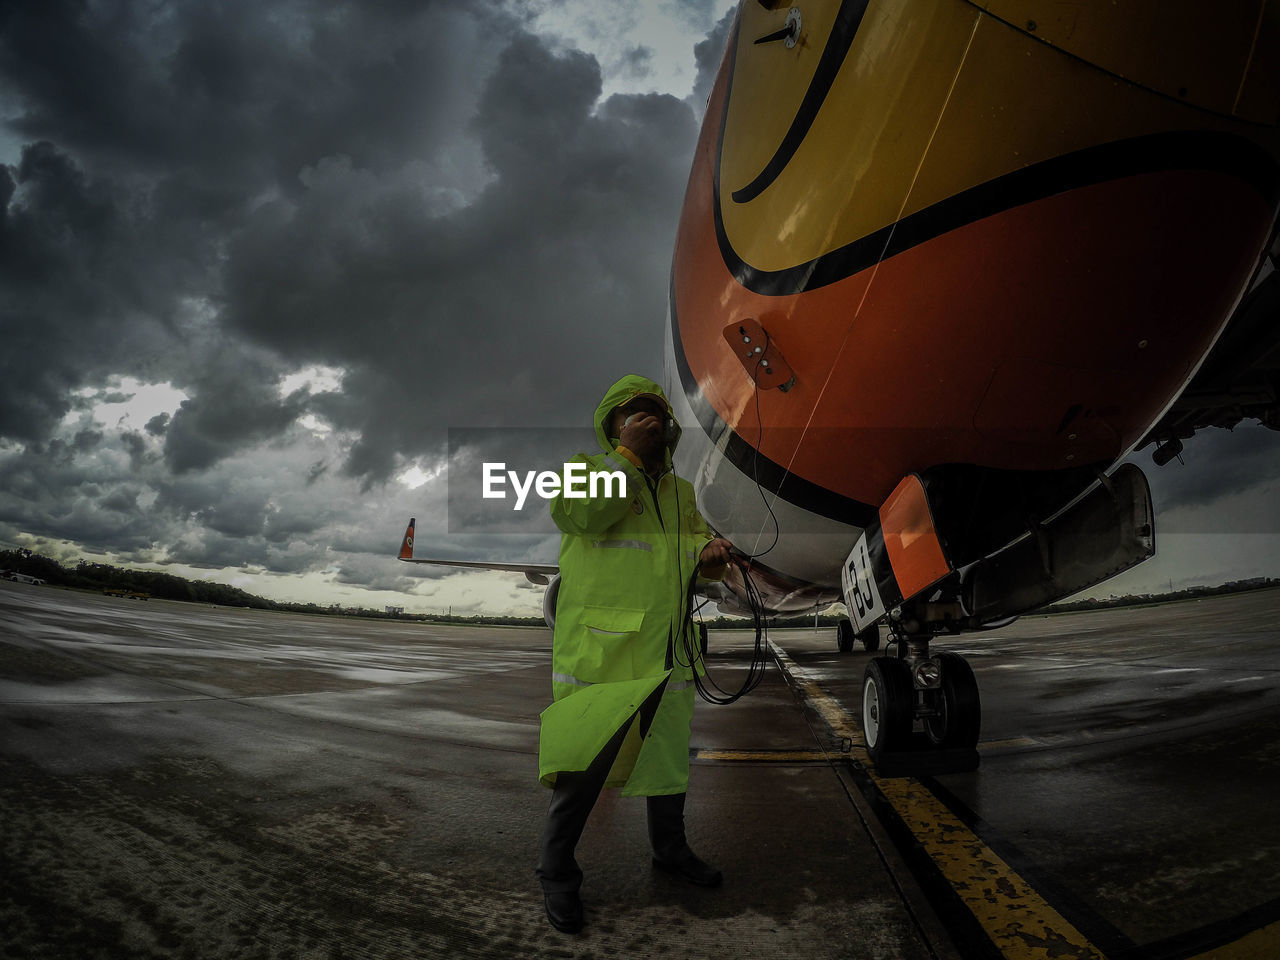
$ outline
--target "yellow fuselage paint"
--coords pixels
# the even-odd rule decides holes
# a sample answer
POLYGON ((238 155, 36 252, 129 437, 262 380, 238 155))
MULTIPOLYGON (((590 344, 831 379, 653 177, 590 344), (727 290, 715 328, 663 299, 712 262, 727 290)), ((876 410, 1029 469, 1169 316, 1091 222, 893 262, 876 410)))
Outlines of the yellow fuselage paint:
POLYGON ((797 152, 771 186, 749 204, 724 201, 754 179, 786 136, 816 72, 840 3, 806 3, 803 37, 794 47, 748 42, 776 30, 787 12, 744 3, 721 155, 721 209, 728 239, 741 258, 759 270, 778 270, 807 262, 966 190, 1032 164, 1106 142, 1167 131, 1250 129, 1255 115, 1268 115, 1273 125, 1280 106, 1280 73, 1267 45, 1256 45, 1262 3, 1207 5, 1186 0, 1177 3, 1075 4, 1027 0, 974 4, 960 0, 869 3, 845 61, 797 152), (1248 118, 1232 117, 1238 99, 1248 118))

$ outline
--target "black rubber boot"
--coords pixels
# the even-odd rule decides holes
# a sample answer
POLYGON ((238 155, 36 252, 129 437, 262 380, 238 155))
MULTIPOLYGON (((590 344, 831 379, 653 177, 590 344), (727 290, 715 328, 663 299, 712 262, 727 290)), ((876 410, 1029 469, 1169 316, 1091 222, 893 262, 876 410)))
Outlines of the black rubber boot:
POLYGON ((583 905, 577 890, 561 892, 544 892, 545 909, 548 920, 555 929, 565 933, 579 933, 584 925, 583 905))
POLYGON ((574 856, 575 849, 600 790, 600 781, 588 773, 561 773, 552 796, 542 840, 541 855, 535 872, 546 892, 576 892, 582 884, 583 874, 574 856))
POLYGON ((553 792, 543 836, 540 858, 535 871, 543 889, 546 914, 551 925, 562 932, 577 933, 584 925, 583 909, 579 891, 584 877, 573 853, 627 732, 628 723, 615 734, 584 772, 560 772, 553 792))
POLYGON ((684 827, 684 809, 686 793, 648 797, 648 824, 654 865, 697 885, 708 887, 718 886, 723 881, 722 873, 696 856, 688 845, 684 827))

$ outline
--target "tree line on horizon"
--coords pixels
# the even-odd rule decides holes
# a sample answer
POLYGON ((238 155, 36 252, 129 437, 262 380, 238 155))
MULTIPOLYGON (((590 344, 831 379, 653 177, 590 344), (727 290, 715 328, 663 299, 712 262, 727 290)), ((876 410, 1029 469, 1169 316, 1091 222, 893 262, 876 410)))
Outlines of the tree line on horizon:
MULTIPOLYGON (((72 588, 140 594, 161 599, 301 613, 463 624, 528 626, 543 623, 542 616, 412 613, 371 608, 272 601, 232 586, 209 581, 190 579, 157 571, 137 570, 81 560, 69 568, 52 559, 21 548, 0 551, 0 568, 39 578, 50 584, 72 588)), ((1166 594, 1116 597, 1104 600, 1089 599, 1053 605, 1040 612, 1069 612, 1156 603, 1277 586, 1280 580, 1262 577, 1209 587, 1191 587, 1166 594)), ((816 616, 808 615, 766 618, 769 627, 836 626, 843 617, 836 612, 816 616)), ((747 625, 747 618, 722 615, 702 621, 711 629, 741 629, 747 625)))
MULTIPOLYGON (((234 587, 210 581, 194 580, 157 571, 139 570, 80 560, 72 567, 24 548, 0 551, 0 570, 9 570, 42 579, 49 584, 70 588, 140 594, 160 599, 301 613, 446 623, 526 626, 543 624, 543 617, 487 614, 415 613, 392 612, 382 609, 273 601, 234 587)), ((741 628, 748 622, 743 618, 719 616, 705 621, 709 628, 741 628)), ((813 616, 769 618, 769 626, 808 626, 814 623, 813 616)), ((839 616, 823 615, 817 619, 818 625, 835 626, 839 616)))
POLYGON ((79 560, 74 567, 66 567, 56 560, 21 549, 0 551, 0 569, 11 570, 45 580, 49 584, 81 589, 123 591, 163 599, 232 606, 275 609, 275 603, 238 588, 209 581, 193 580, 162 572, 119 568, 109 564, 79 560))

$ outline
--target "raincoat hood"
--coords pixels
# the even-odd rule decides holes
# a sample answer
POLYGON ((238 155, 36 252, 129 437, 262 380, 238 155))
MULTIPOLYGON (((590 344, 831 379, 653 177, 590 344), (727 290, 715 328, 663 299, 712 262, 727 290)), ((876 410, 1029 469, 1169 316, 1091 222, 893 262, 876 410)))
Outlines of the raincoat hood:
MULTIPOLYGON (((602 450, 606 452, 612 451, 616 446, 609 437, 607 430, 609 416, 615 408, 624 404, 639 395, 651 395, 657 398, 664 404, 668 416, 674 420, 674 414, 662 388, 656 382, 637 375, 629 375, 623 377, 610 387, 596 409, 594 420, 595 435, 602 450)), ((678 443, 681 432, 680 424, 676 422, 675 437, 667 448, 668 465, 678 443)))

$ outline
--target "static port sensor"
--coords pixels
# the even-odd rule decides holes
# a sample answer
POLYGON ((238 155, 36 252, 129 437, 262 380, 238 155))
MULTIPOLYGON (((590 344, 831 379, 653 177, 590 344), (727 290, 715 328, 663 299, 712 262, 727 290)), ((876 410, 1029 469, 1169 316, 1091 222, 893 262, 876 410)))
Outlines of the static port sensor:
POLYGON ((785 393, 795 384, 795 375, 768 333, 759 321, 753 318, 747 318, 728 324, 723 330, 723 336, 743 366, 749 377, 762 389, 776 388, 785 393))

